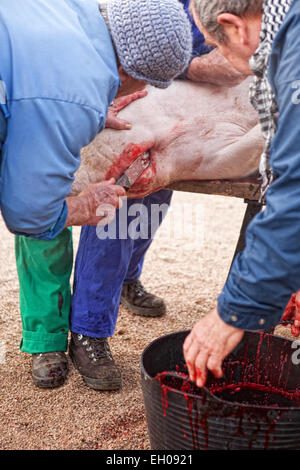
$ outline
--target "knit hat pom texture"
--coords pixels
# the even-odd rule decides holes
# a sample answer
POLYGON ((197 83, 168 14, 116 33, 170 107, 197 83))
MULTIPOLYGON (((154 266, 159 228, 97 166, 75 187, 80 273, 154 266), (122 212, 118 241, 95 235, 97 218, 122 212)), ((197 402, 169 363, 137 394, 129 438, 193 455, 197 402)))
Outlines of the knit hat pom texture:
POLYGON ((138 80, 145 81, 159 88, 166 88, 171 84, 172 80, 178 76, 188 67, 192 52, 192 38, 191 25, 181 3, 176 0, 111 0, 108 4, 108 15, 111 31, 121 65, 127 74, 138 80))

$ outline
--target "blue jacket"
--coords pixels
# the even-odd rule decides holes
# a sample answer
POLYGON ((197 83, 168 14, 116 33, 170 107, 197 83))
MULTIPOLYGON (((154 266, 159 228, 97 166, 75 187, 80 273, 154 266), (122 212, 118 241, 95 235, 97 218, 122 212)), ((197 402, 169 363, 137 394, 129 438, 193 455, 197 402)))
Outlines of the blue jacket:
POLYGON ((280 320, 291 295, 300 288, 300 62, 299 58, 300 44, 300 2, 295 0, 274 41, 269 64, 269 79, 276 97, 279 109, 278 128, 271 147, 271 164, 277 179, 271 186, 268 192, 266 209, 253 220, 247 231, 246 248, 235 261, 230 275, 218 302, 218 310, 221 317, 225 322, 242 329, 264 329, 276 325, 280 320))
MULTIPOLYGON (((22 0, 21 5, 19 0, 0 0, 0 78, 5 84, 8 113, 6 138, 2 150, 0 189, 1 211, 7 225, 12 232, 47 240, 54 238, 59 234, 65 225, 67 214, 66 198, 70 192, 75 173, 80 163, 80 150, 89 144, 105 125, 108 106, 116 95, 120 82, 114 51, 108 30, 100 14, 98 0, 22 0)), ((1 112, 0 123, 4 120, 1 112)))

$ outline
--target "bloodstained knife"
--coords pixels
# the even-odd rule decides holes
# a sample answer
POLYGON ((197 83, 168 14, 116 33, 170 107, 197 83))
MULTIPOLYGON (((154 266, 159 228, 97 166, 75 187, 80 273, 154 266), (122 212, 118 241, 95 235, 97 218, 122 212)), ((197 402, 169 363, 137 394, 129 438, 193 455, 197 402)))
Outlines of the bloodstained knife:
POLYGON ((145 152, 138 157, 126 170, 116 182, 116 184, 124 188, 128 191, 142 174, 146 168, 148 168, 150 164, 150 157, 149 152, 145 152))

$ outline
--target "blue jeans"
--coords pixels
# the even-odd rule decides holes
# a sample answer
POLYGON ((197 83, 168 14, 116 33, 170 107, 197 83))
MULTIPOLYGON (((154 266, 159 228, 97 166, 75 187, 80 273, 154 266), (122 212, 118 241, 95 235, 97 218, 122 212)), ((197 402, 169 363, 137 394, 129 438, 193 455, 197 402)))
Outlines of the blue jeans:
MULTIPOLYGON (((161 224, 165 214, 160 214, 157 225, 150 233, 151 221, 151 206, 155 204, 160 205, 164 204, 165 208, 169 207, 172 196, 172 191, 162 190, 141 199, 127 200, 127 208, 129 212, 135 204, 142 204, 148 211, 148 218, 137 225, 137 229, 143 225, 144 229, 151 235, 146 239, 139 238, 135 240, 128 236, 124 237, 120 234, 124 227, 120 228, 120 219, 119 214, 122 210, 117 212, 115 223, 117 239, 108 238, 100 241, 95 227, 87 226, 82 229, 75 267, 74 288, 70 321, 71 331, 91 337, 109 337, 113 335, 118 316, 120 299, 123 283, 130 283, 138 280, 141 274, 146 252, 152 242, 155 231, 161 224)), ((126 217, 126 230, 136 219, 136 215, 126 217)))

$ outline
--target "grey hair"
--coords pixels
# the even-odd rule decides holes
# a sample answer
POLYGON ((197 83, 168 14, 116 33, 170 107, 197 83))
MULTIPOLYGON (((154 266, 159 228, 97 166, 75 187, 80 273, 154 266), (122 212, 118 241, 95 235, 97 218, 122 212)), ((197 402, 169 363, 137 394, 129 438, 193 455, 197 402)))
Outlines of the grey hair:
POLYGON ((226 36, 223 27, 218 22, 218 16, 223 13, 230 13, 234 15, 242 17, 247 15, 258 14, 262 11, 263 0, 193 0, 195 9, 199 16, 202 24, 209 33, 220 43, 226 43, 226 36))

